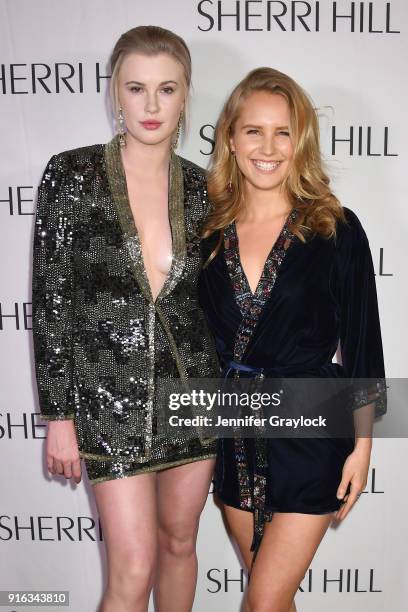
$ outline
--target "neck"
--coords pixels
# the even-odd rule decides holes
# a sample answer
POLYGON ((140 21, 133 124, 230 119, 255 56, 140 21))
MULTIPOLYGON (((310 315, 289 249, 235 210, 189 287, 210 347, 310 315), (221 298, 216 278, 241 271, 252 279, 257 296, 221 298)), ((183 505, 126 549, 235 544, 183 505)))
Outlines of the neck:
POLYGON ((286 195, 278 189, 270 190, 261 190, 247 185, 245 190, 243 211, 240 217, 241 222, 243 220, 256 223, 260 223, 273 220, 282 216, 286 217, 293 208, 286 195))
POLYGON ((125 169, 143 176, 144 178, 155 177, 159 174, 168 172, 170 157, 171 153, 168 140, 152 145, 144 144, 127 133, 126 136, 126 146, 121 148, 121 153, 122 159, 125 169))

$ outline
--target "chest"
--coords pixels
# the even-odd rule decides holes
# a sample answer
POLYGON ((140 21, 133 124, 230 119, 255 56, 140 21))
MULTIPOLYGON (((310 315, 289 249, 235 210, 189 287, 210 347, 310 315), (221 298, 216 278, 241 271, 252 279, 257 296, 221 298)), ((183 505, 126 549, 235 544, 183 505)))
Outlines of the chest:
MULTIPOLYGON (((289 316, 302 320, 319 319, 322 313, 335 312, 339 298, 339 286, 336 259, 334 249, 327 241, 319 240, 306 244, 296 240, 290 247, 281 263, 269 271, 269 280, 265 277, 262 286, 258 286, 258 296, 265 296, 266 302, 262 309, 264 314, 270 314, 278 326, 289 316)), ((242 320, 241 302, 252 298, 246 290, 247 284, 240 274, 240 263, 238 258, 231 258, 223 244, 216 257, 203 272, 202 277, 207 310, 212 310, 225 321, 242 320)), ((203 255, 207 258, 214 245, 206 245, 203 255)))
POLYGON ((164 177, 159 177, 157 181, 143 181, 131 174, 126 175, 128 199, 130 208, 136 228, 140 237, 145 237, 148 239, 154 234, 154 230, 160 228, 166 228, 170 229, 169 217, 168 194, 168 180, 164 177))
POLYGON ((239 253, 238 253, 241 266, 248 282, 251 292, 255 293, 257 287, 265 268, 265 263, 270 253, 273 246, 276 242, 282 229, 282 223, 278 221, 268 222, 264 223, 241 223, 237 224, 236 228, 239 253))
POLYGON ((78 213, 75 226, 73 256, 78 289, 85 288, 90 300, 102 293, 115 294, 115 299, 128 298, 133 292, 140 293, 141 277, 152 270, 147 261, 152 256, 158 267, 156 294, 169 273, 173 248, 177 263, 177 281, 195 282, 201 268, 200 247, 200 240, 196 232, 197 220, 203 219, 199 199, 191 200, 187 192, 184 202, 182 221, 179 214, 170 216, 165 201, 158 199, 151 209, 147 208, 141 215, 134 214, 128 202, 120 197, 113 198, 110 188, 98 183, 88 192, 83 192, 76 205, 78 213), (135 236, 135 220, 138 225, 138 241, 135 236))
POLYGON ((155 286, 153 293, 157 293, 157 288, 162 284, 164 275, 168 274, 171 266, 173 245, 171 228, 169 216, 168 195, 168 181, 164 178, 160 179, 155 183, 147 181, 142 182, 129 175, 127 183, 130 211, 133 217, 133 221, 139 237, 144 262, 151 284, 155 286))

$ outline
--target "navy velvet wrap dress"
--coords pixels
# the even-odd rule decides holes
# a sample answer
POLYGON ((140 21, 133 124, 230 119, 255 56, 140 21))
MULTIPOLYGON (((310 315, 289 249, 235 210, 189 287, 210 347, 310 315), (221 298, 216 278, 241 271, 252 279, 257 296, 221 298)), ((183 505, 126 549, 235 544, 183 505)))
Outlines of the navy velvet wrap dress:
MULTIPOLYGON (((238 239, 234 222, 225 229, 221 247, 215 257, 202 271, 200 279, 200 300, 216 342, 217 351, 224 374, 236 370, 262 370, 266 376, 309 377, 341 377, 367 379, 367 389, 359 388, 353 409, 375 402, 375 417, 386 413, 386 391, 383 355, 374 269, 367 236, 357 216, 349 208, 344 208, 347 223, 338 222, 336 240, 315 236, 304 243, 289 230, 289 222, 296 209, 289 216, 266 261, 257 289, 252 293, 240 262, 238 239)), ((291 512, 322 514, 337 511, 342 503, 336 496, 345 460, 354 448, 354 436, 333 438, 269 438, 263 441, 263 458, 260 466, 256 439, 219 438, 214 483, 216 493, 225 504, 254 513, 254 537, 251 550, 258 550, 266 520, 271 520, 273 512, 291 512)), ((207 260, 220 238, 217 232, 203 241, 203 260, 207 260)))

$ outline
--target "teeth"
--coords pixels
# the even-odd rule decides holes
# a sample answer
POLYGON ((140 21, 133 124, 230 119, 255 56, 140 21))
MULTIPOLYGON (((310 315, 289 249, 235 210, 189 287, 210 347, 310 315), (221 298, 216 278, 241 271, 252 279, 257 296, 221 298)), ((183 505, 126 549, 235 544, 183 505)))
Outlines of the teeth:
POLYGON ((271 171, 278 167, 281 162, 270 162, 272 163, 265 162, 258 160, 253 160, 254 165, 258 168, 264 170, 271 171))

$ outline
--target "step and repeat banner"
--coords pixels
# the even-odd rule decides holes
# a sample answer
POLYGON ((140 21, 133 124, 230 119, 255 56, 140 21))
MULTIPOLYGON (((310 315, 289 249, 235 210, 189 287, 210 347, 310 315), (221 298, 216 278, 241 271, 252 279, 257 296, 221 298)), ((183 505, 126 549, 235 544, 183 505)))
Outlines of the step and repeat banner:
MULTIPOLYGON (((344 205, 356 211, 369 237, 375 267, 387 376, 405 378, 407 369, 405 355, 407 293, 406 276, 408 210, 405 190, 407 129, 405 102, 408 92, 406 74, 408 4, 402 0, 376 1, 194 0, 0 0, 0 115, 1 137, 0 196, 1 241, 0 326, 1 395, 0 412, 0 553, 1 557, 0 590, 69 590, 71 611, 96 612, 106 581, 106 560, 102 531, 86 472, 79 486, 60 478, 49 478, 45 458, 46 422, 39 418, 34 373, 31 327, 31 259, 36 190, 47 161, 55 152, 110 140, 113 133, 108 94, 110 52, 121 33, 139 24, 156 24, 173 30, 186 40, 193 58, 193 105, 190 131, 179 153, 206 168, 213 148, 214 125, 226 95, 250 69, 269 65, 292 76, 307 90, 318 108, 323 151, 336 193, 344 205)), ((344 522, 330 528, 302 582, 296 598, 298 609, 307 612, 405 610, 408 597, 406 493, 407 445, 402 431, 400 439, 375 439, 368 483, 363 495, 344 522)), ((201 522, 198 545, 199 577, 194 611, 239 611, 246 578, 222 521, 221 514, 210 491, 201 522)), ((8 612, 24 610, 22 605, 0 607, 8 612)))

